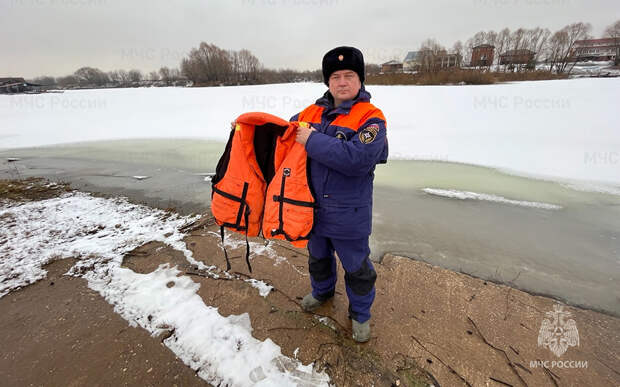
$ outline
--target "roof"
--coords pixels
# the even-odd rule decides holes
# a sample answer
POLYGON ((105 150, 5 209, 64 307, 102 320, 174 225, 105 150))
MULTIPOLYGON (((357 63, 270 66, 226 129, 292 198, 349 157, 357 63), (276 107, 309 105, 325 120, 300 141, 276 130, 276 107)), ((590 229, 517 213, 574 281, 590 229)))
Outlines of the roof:
POLYGON ((617 44, 617 42, 620 42, 620 38, 603 38, 601 39, 593 39, 579 40, 575 41, 575 44, 617 44))
POLYGON ((535 55, 535 52, 528 49, 520 49, 516 50, 509 50, 505 52, 502 54, 501 55, 513 56, 516 55, 535 55))
POLYGON ((412 51, 408 52, 404 60, 404 62, 417 60, 420 55, 420 52, 418 51, 412 51))
POLYGON ((6 77, 4 78, 0 78, 0 84, 11 83, 23 83, 27 82, 23 79, 25 78, 13 77, 6 77))
POLYGON ((401 65, 402 63, 396 60, 392 60, 387 62, 386 62, 381 65, 401 65))
POLYGON ((480 44, 482 45, 478 45, 474 47, 473 48, 473 49, 484 48, 495 48, 495 46, 494 45, 486 44, 480 44))

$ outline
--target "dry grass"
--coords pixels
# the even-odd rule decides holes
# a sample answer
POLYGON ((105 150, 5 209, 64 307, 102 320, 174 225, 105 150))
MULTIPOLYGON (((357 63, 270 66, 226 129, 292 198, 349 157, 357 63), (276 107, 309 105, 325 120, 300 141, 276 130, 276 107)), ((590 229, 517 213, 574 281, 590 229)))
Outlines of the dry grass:
POLYGON ((40 178, 29 178, 21 180, 0 180, 0 200, 5 199, 16 201, 31 201, 42 200, 56 197, 71 190, 69 186, 65 184, 60 184, 52 183, 40 178))
POLYGON ((555 79, 566 79, 567 75, 560 75, 552 74, 546 71, 531 71, 516 73, 491 72, 478 70, 461 70, 456 70, 411 74, 401 73, 368 75, 365 84, 374 85, 452 85, 456 84, 477 85, 493 84, 503 82, 526 81, 548 80, 555 79))

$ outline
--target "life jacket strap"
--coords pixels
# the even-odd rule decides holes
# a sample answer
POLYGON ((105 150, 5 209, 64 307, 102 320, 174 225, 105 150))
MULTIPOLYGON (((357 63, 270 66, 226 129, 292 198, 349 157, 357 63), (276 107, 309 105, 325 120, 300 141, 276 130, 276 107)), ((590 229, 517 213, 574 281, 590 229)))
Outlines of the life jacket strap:
POLYGON ((220 231, 222 243, 222 247, 224 251, 228 272, 231 268, 230 263, 226 249, 224 245, 224 227, 228 227, 240 231, 245 231, 246 249, 246 263, 251 274, 252 270, 249 259, 250 249, 248 238, 249 220, 250 208, 246 200, 249 184, 245 181, 241 197, 236 196, 219 189, 213 185, 212 187, 212 191, 226 198, 240 203, 240 204, 235 223, 223 222, 220 227, 220 231), (243 218, 245 226, 241 226, 241 219, 243 218))
POLYGON ((222 244, 222 248, 224 251, 227 266, 227 270, 225 271, 229 271, 231 268, 230 262, 228 256, 224 243, 224 226, 220 226, 220 232, 222 244))
POLYGON ((240 203, 239 209, 237 214, 236 223, 223 222, 221 225, 225 227, 233 228, 239 231, 246 231, 247 234, 248 224, 247 219, 244 218, 245 222, 245 226, 241 226, 241 219, 244 213, 244 208, 249 214, 249 206, 246 201, 247 192, 248 188, 248 183, 244 182, 243 192, 241 197, 236 196, 221 190, 214 186, 212 187, 212 191, 226 198, 240 203))
POLYGON ((317 207, 316 203, 311 202, 303 201, 292 199, 278 195, 274 195, 273 197, 273 201, 279 202, 283 202, 299 206, 308 207, 317 207))
POLYGON ((276 235, 283 235, 287 241, 291 242, 295 241, 304 240, 309 240, 310 238, 310 233, 307 234, 307 235, 296 238, 293 238, 289 235, 282 229, 275 229, 277 230, 272 230, 271 235, 275 236, 276 235))
POLYGON ((290 169, 284 167, 284 172, 282 176, 280 191, 280 195, 273 195, 273 201, 279 202, 279 223, 278 228, 271 232, 272 236, 279 235, 284 235, 287 241, 305 240, 309 239, 310 233, 304 236, 294 239, 284 231, 283 216, 283 204, 287 203, 299 206, 308 207, 315 207, 315 204, 311 202, 297 200, 288 198, 284 196, 286 179, 290 174, 290 169))

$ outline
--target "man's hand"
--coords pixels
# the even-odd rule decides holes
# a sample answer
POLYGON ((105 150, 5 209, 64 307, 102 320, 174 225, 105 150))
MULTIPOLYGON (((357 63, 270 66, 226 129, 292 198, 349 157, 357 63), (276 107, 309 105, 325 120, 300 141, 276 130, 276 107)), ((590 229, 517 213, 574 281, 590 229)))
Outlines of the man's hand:
POLYGON ((300 126, 297 128, 296 141, 297 142, 305 146, 306 143, 309 137, 311 132, 317 130, 313 128, 312 127, 308 128, 300 126))

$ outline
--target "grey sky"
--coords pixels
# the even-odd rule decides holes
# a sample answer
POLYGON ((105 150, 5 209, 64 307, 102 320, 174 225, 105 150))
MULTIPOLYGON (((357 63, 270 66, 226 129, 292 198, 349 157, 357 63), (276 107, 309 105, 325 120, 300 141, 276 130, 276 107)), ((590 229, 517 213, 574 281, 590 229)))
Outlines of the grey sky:
POLYGON ((323 52, 342 44, 358 46, 364 52, 367 62, 380 63, 394 58, 403 59, 408 50, 415 50, 425 38, 433 37, 449 48, 457 40, 465 41, 479 30, 542 26, 554 31, 574 21, 592 22, 594 36, 601 36, 604 28, 620 18, 620 3, 616 0, 373 0, 138 0, 0 0, 0 41, 1 45, 0 76, 68 75, 81 66, 92 66, 105 70, 137 68, 146 72, 165 66, 178 67, 181 58, 201 41, 213 43, 224 49, 250 49, 267 68, 318 69, 323 52))

